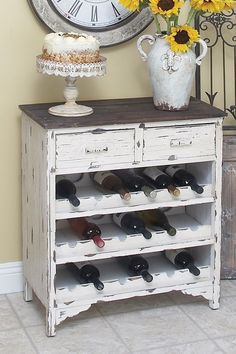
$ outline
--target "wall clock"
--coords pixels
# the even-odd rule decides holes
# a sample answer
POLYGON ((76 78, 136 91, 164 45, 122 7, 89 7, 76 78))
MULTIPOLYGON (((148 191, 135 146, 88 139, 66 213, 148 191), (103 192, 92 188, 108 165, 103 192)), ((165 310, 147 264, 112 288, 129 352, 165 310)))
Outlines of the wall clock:
POLYGON ((75 32, 82 31, 95 36, 103 47, 113 45, 124 42, 132 38, 139 33, 150 24, 152 20, 152 16, 148 8, 145 9, 138 13, 131 13, 120 4, 118 0, 28 0, 34 11, 41 20, 52 30, 56 32, 62 31, 66 32, 70 31, 75 32))

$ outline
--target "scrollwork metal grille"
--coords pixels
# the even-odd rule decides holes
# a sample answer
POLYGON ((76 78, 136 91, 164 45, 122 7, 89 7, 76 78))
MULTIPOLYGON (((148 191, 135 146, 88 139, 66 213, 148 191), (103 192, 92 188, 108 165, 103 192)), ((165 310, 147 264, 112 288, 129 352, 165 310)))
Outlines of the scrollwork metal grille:
MULTIPOLYGON (((196 20, 195 24, 199 31, 202 39, 206 40, 209 50, 208 58, 209 62, 207 64, 208 70, 198 67, 196 73, 196 97, 204 100, 208 100, 211 105, 215 104, 220 94, 221 100, 216 104, 226 111, 229 117, 236 119, 236 10, 232 10, 224 13, 214 14, 205 14, 196 20), (203 69, 206 76, 203 81, 203 69), (202 82, 207 82, 207 86, 202 82)), ((197 53, 195 54, 199 55, 199 47, 196 48, 197 53)))

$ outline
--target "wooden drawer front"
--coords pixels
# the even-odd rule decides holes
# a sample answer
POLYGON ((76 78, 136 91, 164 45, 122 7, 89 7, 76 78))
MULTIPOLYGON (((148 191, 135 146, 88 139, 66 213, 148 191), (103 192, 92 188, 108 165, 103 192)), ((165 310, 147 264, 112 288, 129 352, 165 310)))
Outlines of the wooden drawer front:
POLYGON ((91 132, 64 134, 58 134, 56 137, 56 168, 74 168, 80 166, 97 166, 109 164, 132 162, 134 161, 134 136, 135 132, 134 129, 121 129, 117 130, 104 130, 91 132))
POLYGON ((163 128, 146 128, 144 131, 144 140, 143 159, 144 161, 161 160, 177 160, 183 158, 189 157, 189 158, 193 157, 210 156, 215 154, 215 124, 205 124, 207 125, 186 126, 182 126, 163 128))

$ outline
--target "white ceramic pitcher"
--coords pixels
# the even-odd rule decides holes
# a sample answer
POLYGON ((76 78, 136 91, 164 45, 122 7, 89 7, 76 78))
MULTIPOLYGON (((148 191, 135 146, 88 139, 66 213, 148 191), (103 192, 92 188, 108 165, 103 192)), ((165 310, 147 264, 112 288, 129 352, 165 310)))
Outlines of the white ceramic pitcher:
POLYGON ((196 64, 200 66, 202 59, 207 55, 207 45, 201 38, 199 42, 203 48, 202 54, 197 59, 195 53, 191 48, 185 53, 176 53, 171 50, 169 44, 163 35, 156 34, 155 36, 149 35, 144 35, 139 38, 137 42, 137 47, 142 59, 148 63, 149 72, 152 84, 153 92, 153 100, 156 108, 162 110, 176 111, 188 109, 196 68, 196 64), (148 55, 144 51, 142 47, 142 42, 147 40, 152 47, 148 55))

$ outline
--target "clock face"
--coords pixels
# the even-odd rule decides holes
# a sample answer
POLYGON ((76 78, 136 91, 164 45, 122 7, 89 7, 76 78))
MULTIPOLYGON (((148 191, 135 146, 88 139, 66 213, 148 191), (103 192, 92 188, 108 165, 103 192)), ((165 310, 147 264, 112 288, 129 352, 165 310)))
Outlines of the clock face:
POLYGON ((92 30, 105 30, 106 27, 122 25, 123 21, 131 16, 135 16, 131 12, 126 9, 120 4, 118 0, 49 0, 49 4, 51 2, 57 12, 64 18, 70 22, 80 27, 92 30))
POLYGON ((119 0, 28 0, 37 15, 49 28, 55 32, 84 32, 92 35, 98 39, 102 47, 109 46, 124 42, 132 38, 139 33, 150 24, 152 20, 152 16, 149 9, 146 8, 140 12, 133 13, 124 8, 119 2, 119 0))

